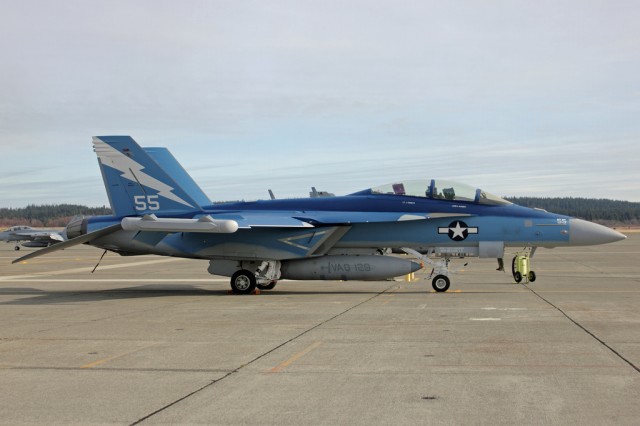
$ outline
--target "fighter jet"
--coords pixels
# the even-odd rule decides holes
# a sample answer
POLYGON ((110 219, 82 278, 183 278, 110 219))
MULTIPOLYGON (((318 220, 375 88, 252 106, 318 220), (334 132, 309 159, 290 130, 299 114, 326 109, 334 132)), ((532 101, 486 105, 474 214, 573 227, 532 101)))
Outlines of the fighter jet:
POLYGON ((46 247, 61 242, 66 241, 66 236, 65 232, 51 229, 37 229, 27 226, 15 226, 7 229, 0 233, 0 241, 15 242, 14 250, 20 250, 20 242, 25 241, 21 246, 28 247, 46 247))
MULTIPOLYGON (((69 240, 16 259, 14 263, 78 244, 87 244, 124 255, 150 254, 207 260, 209 273, 229 277, 232 291, 239 294, 250 293, 256 288, 271 290, 280 279, 311 280, 380 280, 408 274, 430 265, 433 289, 441 293, 450 287, 450 261, 455 258, 472 257, 503 259, 506 247, 529 248, 528 254, 522 257, 527 265, 538 247, 548 248, 609 243, 625 239, 624 235, 603 226, 579 219, 513 204, 484 190, 446 180, 430 179, 404 181, 400 180, 343 196, 279 199, 213 204, 166 148, 141 148, 130 136, 100 136, 93 138, 93 145, 113 212, 112 216, 77 218, 69 223, 66 229, 69 240), (394 254, 399 251, 410 254, 411 258, 394 254)), ((514 257, 514 278, 521 274, 514 257)), ((529 281, 535 280, 535 272, 525 271, 529 281)))

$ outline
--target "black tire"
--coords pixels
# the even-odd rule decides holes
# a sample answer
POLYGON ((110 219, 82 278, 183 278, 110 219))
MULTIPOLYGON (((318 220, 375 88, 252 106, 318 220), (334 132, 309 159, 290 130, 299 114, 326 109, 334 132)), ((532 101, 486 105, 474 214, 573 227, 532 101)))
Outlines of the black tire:
POLYGON ((522 280, 522 274, 518 271, 517 270, 514 274, 514 280, 517 282, 515 283, 520 283, 522 280))
POLYGON ((271 290, 276 286, 277 282, 278 281, 272 281, 268 284, 257 284, 256 287, 261 290, 271 290))
POLYGON ((230 283, 233 294, 249 294, 255 290, 256 286, 256 280, 255 275, 251 272, 247 270, 240 270, 233 274, 230 283))
POLYGON ((514 278, 515 280, 516 268, 516 256, 514 256, 512 262, 512 275, 514 278))
POLYGON ((14 249, 16 251, 20 250, 20 247, 19 246, 15 246, 14 249))
POLYGON ((437 275, 432 281, 432 285, 433 289, 437 292, 445 292, 449 289, 450 285, 450 281, 448 277, 444 275, 437 275))
POLYGON ((529 282, 535 282, 536 278, 536 275, 534 271, 530 271, 528 275, 528 278, 529 282))

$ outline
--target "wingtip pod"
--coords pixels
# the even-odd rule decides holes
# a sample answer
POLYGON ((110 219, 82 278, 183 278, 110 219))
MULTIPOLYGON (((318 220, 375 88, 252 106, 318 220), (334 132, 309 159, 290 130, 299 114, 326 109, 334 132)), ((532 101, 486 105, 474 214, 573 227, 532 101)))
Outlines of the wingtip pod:
POLYGON ((233 220, 220 220, 214 219, 207 215, 197 219, 161 218, 157 218, 155 215, 151 214, 140 217, 127 217, 122 219, 121 224, 123 230, 127 231, 160 232, 183 232, 206 233, 233 233, 237 231, 239 226, 237 222, 233 220))

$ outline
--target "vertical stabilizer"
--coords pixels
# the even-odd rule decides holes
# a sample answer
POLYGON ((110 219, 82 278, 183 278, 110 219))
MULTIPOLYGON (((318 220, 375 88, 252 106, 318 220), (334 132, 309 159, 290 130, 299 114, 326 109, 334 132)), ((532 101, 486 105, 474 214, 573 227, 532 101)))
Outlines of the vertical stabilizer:
POLYGON ((161 147, 143 147, 143 150, 148 153, 157 164, 168 174, 172 177, 174 181, 200 206, 208 206, 212 204, 210 199, 177 160, 167 148, 161 147))
POLYGON ((114 215, 119 216, 130 216, 147 214, 166 215, 177 215, 202 211, 200 205, 146 152, 129 136, 98 136, 93 138, 94 150, 97 155, 106 189, 114 215))

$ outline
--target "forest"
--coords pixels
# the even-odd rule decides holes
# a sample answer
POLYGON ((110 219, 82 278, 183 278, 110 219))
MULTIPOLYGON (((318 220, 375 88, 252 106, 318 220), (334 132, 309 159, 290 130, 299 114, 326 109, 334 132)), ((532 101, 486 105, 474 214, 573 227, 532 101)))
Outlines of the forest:
MULTIPOLYGON (((524 206, 538 208, 611 226, 640 226, 640 203, 605 199, 569 198, 506 197, 509 201, 524 206)), ((95 215, 111 215, 111 209, 105 206, 99 207, 90 207, 73 204, 55 204, 50 205, 32 205, 22 208, 0 208, 0 227, 6 227, 16 225, 27 225, 37 227, 63 227, 76 215, 94 216, 95 215)))
POLYGON ((96 215, 110 215, 112 210, 108 207, 89 207, 81 205, 69 204, 52 204, 50 205, 29 205, 23 208, 0 208, 0 227, 7 227, 17 225, 26 225, 36 227, 64 227, 74 216, 81 215, 91 216, 96 215))
POLYGON ((579 218, 599 223, 610 226, 635 226, 640 224, 640 202, 634 202, 604 199, 572 198, 573 197, 554 198, 528 197, 507 197, 506 199, 512 202, 526 207, 539 208, 552 212, 579 218))

